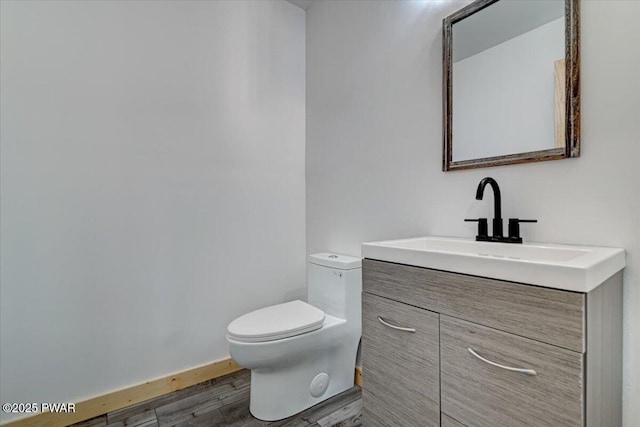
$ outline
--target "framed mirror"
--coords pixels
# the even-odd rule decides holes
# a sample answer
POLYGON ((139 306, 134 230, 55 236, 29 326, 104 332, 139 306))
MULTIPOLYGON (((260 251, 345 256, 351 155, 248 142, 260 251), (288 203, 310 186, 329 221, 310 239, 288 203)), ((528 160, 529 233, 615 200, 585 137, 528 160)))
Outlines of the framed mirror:
POLYGON ((580 153, 579 30, 579 0, 477 0, 443 20, 443 170, 446 171, 577 157, 580 153))

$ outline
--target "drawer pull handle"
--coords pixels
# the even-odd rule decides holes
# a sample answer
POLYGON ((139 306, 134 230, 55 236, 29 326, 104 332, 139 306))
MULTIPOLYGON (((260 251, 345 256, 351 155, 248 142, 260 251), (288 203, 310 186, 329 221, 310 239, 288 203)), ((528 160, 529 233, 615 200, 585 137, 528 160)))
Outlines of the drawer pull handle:
POLYGON ((484 358, 477 353, 471 348, 468 348, 468 351, 474 356, 484 362, 496 367, 507 370, 527 375, 536 376, 537 374, 536 370, 530 369, 516 368, 503 365, 493 362, 484 358))
POLYGON ((415 328, 411 328, 396 326, 389 323, 385 321, 382 317, 378 316, 378 320, 384 325, 394 329, 408 332, 413 333, 417 332, 415 328))

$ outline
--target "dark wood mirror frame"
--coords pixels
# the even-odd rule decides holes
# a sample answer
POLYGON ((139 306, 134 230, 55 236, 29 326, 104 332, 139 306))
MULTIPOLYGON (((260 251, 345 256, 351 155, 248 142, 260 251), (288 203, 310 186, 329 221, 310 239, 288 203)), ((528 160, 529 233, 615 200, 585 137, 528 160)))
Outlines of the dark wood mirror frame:
POLYGON ((452 25, 500 0, 476 0, 453 14, 443 19, 443 171, 448 171, 475 168, 561 159, 571 157, 580 157, 580 109, 579 66, 579 0, 565 0, 565 146, 557 148, 499 156, 459 161, 453 161, 452 156, 452 57, 453 40, 452 25))

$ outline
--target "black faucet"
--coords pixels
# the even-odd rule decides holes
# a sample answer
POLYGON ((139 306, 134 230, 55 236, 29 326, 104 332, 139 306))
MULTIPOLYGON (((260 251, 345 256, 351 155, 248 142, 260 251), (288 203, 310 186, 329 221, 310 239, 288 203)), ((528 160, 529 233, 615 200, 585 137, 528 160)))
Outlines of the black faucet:
POLYGON ((492 228, 493 235, 489 237, 488 233, 487 218, 469 219, 464 220, 478 222, 478 233, 475 240, 480 241, 500 242, 509 243, 522 243, 522 239, 519 234, 519 224, 537 222, 537 220, 526 220, 515 218, 509 218, 509 237, 503 237, 503 220, 501 214, 501 196, 500 189, 497 182, 492 177, 485 177, 479 182, 476 193, 476 200, 483 200, 484 188, 490 184, 494 194, 494 217, 492 221, 493 230, 492 228))
POLYGON ((484 177, 478 185, 476 193, 476 200, 482 200, 485 187, 488 183, 493 190, 494 196, 494 217, 492 223, 493 239, 503 239, 503 220, 501 214, 501 196, 500 189, 497 182, 492 177, 484 177))

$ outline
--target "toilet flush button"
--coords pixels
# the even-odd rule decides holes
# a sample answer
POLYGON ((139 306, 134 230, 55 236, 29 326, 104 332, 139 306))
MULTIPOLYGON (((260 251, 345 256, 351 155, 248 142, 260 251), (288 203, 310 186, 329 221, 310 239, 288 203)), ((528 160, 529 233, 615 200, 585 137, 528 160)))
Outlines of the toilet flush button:
POLYGON ((310 394, 314 397, 319 397, 323 395, 328 388, 329 378, 328 374, 324 373, 320 373, 313 379, 310 385, 310 394))

